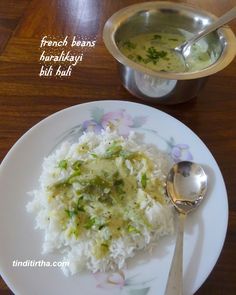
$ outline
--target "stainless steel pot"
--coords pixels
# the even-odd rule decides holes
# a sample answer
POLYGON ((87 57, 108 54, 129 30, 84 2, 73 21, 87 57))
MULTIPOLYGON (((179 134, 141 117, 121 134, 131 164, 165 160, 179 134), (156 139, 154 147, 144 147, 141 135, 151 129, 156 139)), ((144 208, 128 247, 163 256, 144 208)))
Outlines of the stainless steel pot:
POLYGON ((212 64, 208 67, 199 71, 178 73, 154 71, 134 62, 123 55, 120 51, 117 45, 119 40, 126 40, 136 35, 143 33, 155 33, 159 31, 178 32, 182 30, 193 34, 201 30, 217 18, 208 12, 196 9, 187 5, 168 2, 146 2, 132 5, 122 9, 109 18, 104 27, 103 34, 104 43, 111 54, 118 62, 118 66, 122 83, 125 88, 136 97, 154 102, 166 104, 175 104, 184 102, 197 96, 200 90, 205 83, 207 77, 225 68, 233 59, 236 53, 236 40, 234 34, 230 28, 226 26, 214 32, 203 38, 203 42, 207 45, 207 49, 214 58, 212 64))

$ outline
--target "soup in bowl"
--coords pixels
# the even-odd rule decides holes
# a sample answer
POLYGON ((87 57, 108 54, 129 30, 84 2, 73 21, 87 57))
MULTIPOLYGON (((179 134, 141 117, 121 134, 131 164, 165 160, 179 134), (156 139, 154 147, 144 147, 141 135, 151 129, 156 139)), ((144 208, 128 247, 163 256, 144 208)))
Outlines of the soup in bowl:
POLYGON ((144 2, 146 3, 135 4, 122 9, 109 18, 104 27, 103 36, 104 42, 108 50, 117 61, 120 75, 123 86, 131 93, 137 97, 154 102, 166 104, 174 104, 184 102, 196 96, 205 83, 207 77, 225 68, 234 58, 236 51, 236 43, 234 34, 230 28, 226 26, 211 33, 204 37, 197 43, 191 47, 191 52, 187 59, 183 61, 182 57, 175 53, 173 49, 212 23, 217 17, 205 11, 200 10, 184 4, 178 4, 170 2, 144 2))

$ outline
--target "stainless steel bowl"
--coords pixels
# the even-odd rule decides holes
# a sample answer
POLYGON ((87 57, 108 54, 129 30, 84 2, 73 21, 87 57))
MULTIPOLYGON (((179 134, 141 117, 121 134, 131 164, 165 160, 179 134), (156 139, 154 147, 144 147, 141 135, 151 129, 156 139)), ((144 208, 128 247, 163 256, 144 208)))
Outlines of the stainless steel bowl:
POLYGON ((119 40, 126 40, 136 35, 143 33, 154 33, 158 31, 178 32, 180 29, 192 33, 198 32, 211 23, 217 17, 210 13, 182 4, 178 4, 170 2, 147 2, 133 5, 122 9, 109 18, 104 27, 103 34, 104 43, 111 54, 118 62, 118 66, 123 86, 136 97, 154 102, 166 104, 175 104, 184 102, 197 96, 200 90, 205 83, 207 76, 211 75, 225 68, 233 59, 236 53, 236 40, 234 34, 230 28, 226 26, 206 36, 204 40, 208 47, 208 51, 214 56, 215 61, 208 67, 199 71, 178 73, 168 72, 160 72, 154 71, 132 61, 122 54, 117 45, 119 40))

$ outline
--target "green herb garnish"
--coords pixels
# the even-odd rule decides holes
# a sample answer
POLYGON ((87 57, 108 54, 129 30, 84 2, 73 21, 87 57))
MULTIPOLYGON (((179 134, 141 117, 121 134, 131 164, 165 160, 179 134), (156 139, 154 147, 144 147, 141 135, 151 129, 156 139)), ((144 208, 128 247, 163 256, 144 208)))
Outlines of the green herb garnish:
POLYGON ((133 232, 141 234, 140 233, 140 231, 138 229, 131 225, 128 225, 128 232, 131 233, 133 232))
POLYGON ((124 183, 124 180, 123 179, 119 179, 115 181, 114 184, 115 186, 119 186, 122 185, 123 187, 124 183))
POLYGON ((115 189, 119 196, 123 195, 124 193, 125 195, 124 186, 124 180, 122 179, 118 179, 114 181, 114 185, 115 189))
POLYGON ((122 150, 122 146, 118 145, 117 143, 113 143, 110 147, 107 148, 105 153, 104 158, 108 158, 106 159, 112 158, 118 156, 119 156, 119 154, 122 150))
POLYGON ((147 51, 147 56, 154 64, 161 58, 162 58, 166 57, 167 53, 168 52, 161 50, 163 51, 158 51, 152 46, 148 48, 147 51))
POLYGON ((76 205, 76 210, 83 212, 85 212, 85 210, 83 204, 81 203, 83 199, 83 196, 79 197, 79 198, 76 205))
POLYGON ((143 61, 143 57, 139 55, 136 56, 137 60, 137 61, 142 62, 143 61))
POLYGON ((119 177, 119 171, 117 171, 113 174, 113 178, 116 179, 119 177))
POLYGON ((134 43, 128 40, 123 42, 123 47, 128 49, 129 50, 135 49, 137 45, 134 43))
POLYGON ((146 173, 143 173, 141 177, 141 184, 144 189, 145 189, 147 185, 147 181, 148 179, 146 175, 146 173))
POLYGON ((138 156, 138 153, 136 152, 129 152, 131 151, 122 150, 120 153, 120 155, 122 158, 131 160, 138 156))
POLYGON ((75 170, 79 170, 82 164, 82 161, 78 160, 74 162, 72 166, 72 169, 75 170))
POLYGON ((62 160, 58 163, 58 167, 62 169, 67 169, 68 165, 68 164, 67 160, 62 160))
POLYGON ((73 218, 73 216, 77 215, 78 212, 75 210, 71 210, 65 209, 65 211, 67 214, 69 218, 73 218))
POLYGON ((163 37, 162 36, 158 34, 154 34, 156 35, 153 35, 153 39, 151 40, 159 40, 163 37))
POLYGON ((106 226, 107 226, 107 224, 103 224, 99 226, 98 229, 99 230, 100 230, 106 226))
POLYGON ((78 176, 82 175, 81 174, 81 172, 77 170, 78 171, 76 171, 70 175, 68 179, 67 180, 68 185, 69 184, 73 184, 75 182, 79 182, 78 176))
POLYGON ((96 223, 96 219, 94 218, 90 218, 84 225, 85 228, 87 229, 91 229, 94 224, 96 223))

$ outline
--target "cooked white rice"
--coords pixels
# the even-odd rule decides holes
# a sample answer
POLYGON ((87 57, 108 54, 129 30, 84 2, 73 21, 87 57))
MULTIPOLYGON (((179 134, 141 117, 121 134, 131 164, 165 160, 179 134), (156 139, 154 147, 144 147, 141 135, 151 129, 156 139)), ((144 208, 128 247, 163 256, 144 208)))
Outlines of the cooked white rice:
POLYGON ((63 268, 65 275, 74 274, 88 268, 91 272, 114 270, 124 268, 127 258, 134 256, 137 251, 150 249, 162 236, 173 233, 173 219, 171 206, 165 195, 164 183, 169 166, 168 156, 154 147, 143 144, 135 133, 131 133, 128 138, 121 137, 114 131, 107 129, 100 134, 89 132, 83 134, 76 143, 65 142, 52 154, 44 160, 39 189, 32 192, 33 200, 27 204, 27 210, 36 214, 36 228, 44 230, 45 234, 43 246, 43 253, 48 253, 58 250, 62 253, 64 261, 69 261, 69 266, 63 268), (82 177, 93 177, 97 173, 104 173, 105 180, 102 185, 111 179, 111 171, 114 167, 113 181, 118 174, 120 179, 116 180, 112 186, 108 188, 102 186, 103 192, 97 197, 91 194, 100 191, 99 186, 100 176, 96 176, 98 184, 86 186, 80 181, 82 177), (107 167, 99 167, 99 165, 109 162, 109 158, 113 160, 109 171, 101 171, 107 167), (112 214, 117 221, 117 216, 124 218, 124 223, 120 218, 120 223, 115 225, 112 214), (77 206, 82 199, 83 207, 73 207, 76 199, 77 206), (81 170, 80 165, 84 165, 85 176, 81 170), (90 165, 94 165, 93 171, 88 171, 90 165), (134 183, 135 188, 129 187, 130 183, 134 183), (109 209, 110 218, 106 215, 109 209), (91 198, 95 198, 94 204, 91 198), (120 211, 119 216, 116 210, 120 211), (76 168, 71 168, 78 164, 76 168), (132 194, 131 198, 128 194, 132 194))

